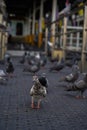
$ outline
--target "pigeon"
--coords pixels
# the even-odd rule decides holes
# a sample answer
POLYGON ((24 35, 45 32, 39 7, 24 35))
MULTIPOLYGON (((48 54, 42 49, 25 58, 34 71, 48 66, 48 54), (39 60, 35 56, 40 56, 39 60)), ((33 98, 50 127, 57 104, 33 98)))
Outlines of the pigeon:
POLYGON ((63 59, 62 57, 61 61, 60 61, 56 64, 51 67, 50 68, 49 70, 50 72, 54 71, 58 71, 62 70, 65 66, 65 64, 63 59))
POLYGON ((76 62, 72 65, 72 72, 74 72, 78 71, 80 74, 80 69, 78 63, 78 61, 74 61, 76 62))
POLYGON ((40 62, 40 66, 43 67, 45 66, 47 62, 47 58, 45 54, 44 56, 41 56, 40 62))
POLYGON ((5 70, 0 70, 0 77, 6 77, 6 75, 4 71, 5 70))
POLYGON ((77 60, 76 57, 73 57, 73 59, 66 62, 66 66, 71 67, 75 64, 75 61, 77 64, 77 60))
POLYGON ((25 60, 26 55, 27 57, 27 52, 25 52, 22 57, 22 58, 19 62, 22 64, 24 64, 25 60))
POLYGON ((72 84, 78 79, 79 75, 79 73, 77 71, 76 73, 72 73, 68 75, 67 75, 58 81, 64 81, 69 83, 73 83, 72 84))
POLYGON ((8 78, 6 74, 3 70, 0 70, 0 84, 6 84, 8 80, 8 78))
POLYGON ((83 94, 87 88, 87 73, 86 73, 83 79, 76 82, 72 85, 68 87, 67 87, 66 91, 78 91, 82 94, 75 97, 79 98, 85 98, 85 96, 83 96, 83 94))
POLYGON ((77 64, 76 62, 76 64, 72 66, 72 73, 69 74, 59 80, 60 82, 63 81, 74 84, 74 83, 79 77, 80 72, 79 67, 77 64))
POLYGON ((47 94, 46 89, 43 85, 42 86, 37 77, 38 76, 34 76, 33 79, 34 83, 30 90, 30 96, 32 97, 31 102, 31 107, 34 108, 35 108, 35 105, 34 103, 36 99, 37 102, 37 104, 36 108, 38 108, 39 110, 41 101, 47 94))
POLYGON ((65 8, 61 11, 59 12, 59 16, 66 14, 68 14, 70 12, 71 8, 71 3, 68 3, 65 8))
POLYGON ((7 59, 6 72, 8 75, 8 76, 12 77, 14 71, 14 67, 10 57, 7 58, 7 59))
POLYGON ((43 74, 39 76, 35 75, 33 77, 33 82, 37 80, 38 79, 42 86, 46 87, 47 89, 49 85, 48 80, 46 76, 46 73, 41 73, 43 74))
POLYGON ((24 67, 23 72, 29 72, 34 74, 35 76, 36 72, 38 72, 40 69, 40 63, 39 63, 32 65, 28 65, 24 67))

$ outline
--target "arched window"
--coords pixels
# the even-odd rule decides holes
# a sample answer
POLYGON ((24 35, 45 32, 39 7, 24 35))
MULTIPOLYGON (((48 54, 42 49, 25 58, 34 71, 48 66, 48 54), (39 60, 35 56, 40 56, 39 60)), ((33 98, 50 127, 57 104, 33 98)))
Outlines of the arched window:
POLYGON ((23 24, 21 23, 17 23, 16 28, 16 35, 22 35, 23 33, 23 24))

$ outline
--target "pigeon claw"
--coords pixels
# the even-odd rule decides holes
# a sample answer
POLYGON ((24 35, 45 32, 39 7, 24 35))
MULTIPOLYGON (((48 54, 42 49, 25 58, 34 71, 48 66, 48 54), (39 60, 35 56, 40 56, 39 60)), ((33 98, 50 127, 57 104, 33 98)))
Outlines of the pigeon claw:
POLYGON ((83 96, 76 96, 77 99, 85 99, 87 97, 83 96))
POLYGON ((40 106, 35 107, 38 109, 40 109, 40 106))
POLYGON ((34 104, 31 104, 31 108, 34 109, 35 108, 34 104))

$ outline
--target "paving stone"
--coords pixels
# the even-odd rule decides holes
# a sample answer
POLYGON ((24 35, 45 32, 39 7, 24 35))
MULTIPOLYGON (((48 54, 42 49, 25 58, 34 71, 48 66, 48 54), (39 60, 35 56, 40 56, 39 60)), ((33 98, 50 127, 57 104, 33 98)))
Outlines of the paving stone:
MULTIPOLYGON (((31 106, 31 98, 29 94, 30 89, 33 83, 32 82, 32 75, 30 74, 25 75, 22 71, 23 67, 23 65, 17 65, 20 58, 13 58, 14 63, 15 67, 15 75, 17 75, 18 76, 10 79, 9 80, 6 86, 4 85, 0 85, 0 130, 71 130, 87 130, 87 99, 82 100, 84 99, 79 100, 75 99, 76 92, 69 92, 69 93, 64 91, 65 88, 64 87, 65 83, 61 83, 61 86, 58 82, 59 79, 63 76, 71 72, 70 68, 67 67, 61 71, 56 73, 49 73, 48 68, 52 65, 48 63, 46 66, 46 70, 45 68, 40 70, 38 73, 41 75, 41 73, 46 72, 48 80, 49 80, 48 94, 46 98, 42 101, 41 105, 41 109, 37 110, 38 109, 31 109, 30 104, 31 106)), ((87 92, 83 93, 87 96, 87 92)))

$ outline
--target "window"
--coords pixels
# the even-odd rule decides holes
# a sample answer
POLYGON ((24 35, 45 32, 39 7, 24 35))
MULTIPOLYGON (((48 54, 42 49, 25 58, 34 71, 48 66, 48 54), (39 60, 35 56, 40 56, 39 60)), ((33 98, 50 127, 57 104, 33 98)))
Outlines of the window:
POLYGON ((23 33, 23 24, 21 23, 17 23, 16 28, 16 35, 22 35, 23 33))

